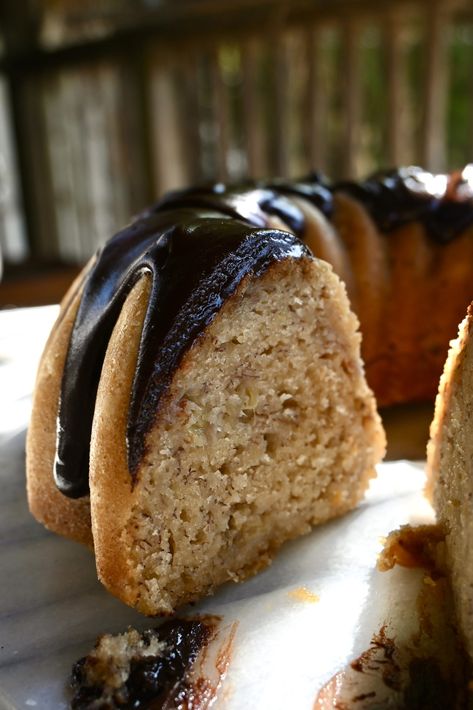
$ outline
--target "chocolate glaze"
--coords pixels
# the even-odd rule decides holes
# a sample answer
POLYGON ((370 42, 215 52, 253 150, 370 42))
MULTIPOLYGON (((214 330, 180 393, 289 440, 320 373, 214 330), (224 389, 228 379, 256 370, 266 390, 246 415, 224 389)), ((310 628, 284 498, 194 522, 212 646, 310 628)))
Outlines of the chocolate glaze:
POLYGON ((462 173, 454 173, 450 175, 436 175, 427 172, 418 167, 411 167, 377 173, 363 182, 340 182, 333 190, 350 194, 362 203, 374 219, 381 231, 389 232, 409 222, 416 221, 423 223, 429 236, 436 241, 441 243, 449 241, 473 223, 473 175, 471 166, 467 166, 462 173))
POLYGON ((278 194, 262 184, 245 185, 228 187, 221 183, 217 183, 206 187, 199 187, 168 193, 157 205, 157 210, 174 209, 178 207, 201 209, 212 209, 231 217, 246 220, 256 227, 265 227, 268 223, 268 215, 278 216, 296 235, 302 235, 304 228, 304 218, 302 212, 282 194, 278 194))
POLYGON ((133 385, 127 432, 129 470, 133 476, 145 451, 145 436, 156 416, 160 400, 184 354, 247 275, 260 276, 272 263, 285 258, 309 257, 310 253, 296 237, 289 233, 260 229, 217 213, 183 209, 150 211, 113 238, 100 253, 87 278, 71 336, 62 382, 59 415, 55 478, 59 489, 71 498, 80 497, 88 493, 88 454, 95 400, 101 369, 109 339, 126 297, 141 276, 148 273, 151 280, 151 292, 146 312, 133 385))
POLYGON ((412 220, 421 220, 431 237, 439 242, 447 242, 473 223, 473 178, 471 166, 460 174, 435 176, 418 168, 408 168, 376 174, 362 183, 346 182, 331 185, 317 173, 299 181, 274 180, 229 187, 221 183, 170 193, 107 243, 97 256, 95 264, 86 277, 81 301, 72 332, 62 382, 58 422, 58 439, 54 478, 58 487, 67 496, 75 498, 88 494, 89 444, 98 382, 108 342, 127 294, 144 273, 151 278, 151 293, 147 309, 132 392, 127 431, 128 465, 133 478, 145 452, 145 438, 155 419, 159 404, 181 359, 245 276, 261 274, 275 261, 288 257, 308 256, 309 252, 297 237, 304 237, 305 225, 303 212, 290 199, 294 195, 309 201, 330 218, 334 208, 334 194, 344 191, 361 201, 383 232, 388 232, 412 220), (266 229, 271 215, 277 216, 296 236, 284 232, 266 229))
POLYGON ((268 214, 278 216, 294 233, 303 238, 304 228, 304 217, 299 208, 290 201, 291 195, 303 198, 310 202, 329 218, 334 214, 334 197, 338 192, 350 194, 363 204, 382 232, 389 232, 411 221, 419 221, 423 223, 430 237, 438 242, 448 242, 473 223, 473 166, 468 166, 461 172, 446 174, 432 174, 416 166, 401 168, 377 172, 363 181, 343 181, 332 184, 320 173, 314 172, 302 179, 293 181, 278 179, 250 182, 236 186, 229 186, 219 183, 172 192, 165 196, 157 206, 163 209, 177 206, 213 208, 232 216, 236 213, 256 226, 265 224, 268 214))
POLYGON ((333 192, 327 179, 321 173, 313 172, 306 177, 300 180, 294 181, 290 181, 282 179, 272 179, 274 180, 259 183, 267 188, 290 197, 293 196, 303 198, 310 202, 322 212, 327 217, 331 217, 333 213, 333 192))
MULTIPOLYGON (((145 630, 142 635, 145 644, 156 637, 167 645, 159 656, 142 656, 131 659, 129 674, 122 688, 116 689, 112 698, 102 705, 104 688, 90 683, 87 677, 87 657, 81 659, 74 665, 72 675, 72 686, 77 691, 70 706, 76 710, 85 710, 92 707, 110 707, 146 710, 157 710, 161 708, 187 707, 187 700, 190 696, 194 699, 195 691, 189 676, 199 653, 208 645, 214 633, 218 620, 215 616, 208 619, 174 619, 166 622, 156 629, 145 630)), ((192 706, 198 708, 199 704, 194 702, 192 706)))

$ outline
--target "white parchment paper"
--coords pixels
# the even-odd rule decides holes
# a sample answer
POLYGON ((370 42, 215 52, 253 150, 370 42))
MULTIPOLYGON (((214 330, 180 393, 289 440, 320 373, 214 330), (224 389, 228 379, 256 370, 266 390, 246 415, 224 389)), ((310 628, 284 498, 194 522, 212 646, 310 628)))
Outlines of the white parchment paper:
MULTIPOLYGON (((389 615, 403 614, 415 595, 415 575, 381 575, 375 568, 383 537, 403 523, 432 522, 432 512, 422 495, 424 476, 422 463, 399 461, 382 464, 363 504, 349 515, 314 530, 311 534, 285 546, 271 567, 245 583, 225 586, 213 597, 192 608, 192 612, 216 613, 229 622, 239 621, 229 670, 217 703, 219 708, 311 709, 320 687, 351 659, 368 647, 372 635, 389 615)), ((130 624, 142 629, 153 624, 109 595, 97 581, 92 555, 81 546, 48 533, 29 516, 24 491, 24 439, 37 360, 57 311, 56 307, 0 312, 0 541, 0 708, 37 708, 52 710, 69 707, 68 679, 73 662, 89 650, 100 633, 122 631, 130 624)))

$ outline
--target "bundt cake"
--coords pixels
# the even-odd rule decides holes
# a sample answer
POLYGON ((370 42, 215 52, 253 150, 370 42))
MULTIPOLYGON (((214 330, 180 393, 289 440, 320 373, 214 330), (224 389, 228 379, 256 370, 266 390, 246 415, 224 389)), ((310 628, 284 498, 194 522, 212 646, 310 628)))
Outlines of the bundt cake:
POLYGON ((416 167, 375 175, 364 182, 330 185, 317 174, 298 182, 275 181, 228 188, 222 184, 170 193, 118 235, 92 260, 67 295, 40 364, 27 445, 28 493, 32 513, 50 528, 94 546, 100 578, 118 597, 148 613, 166 612, 213 589, 227 579, 242 579, 266 564, 281 542, 355 506, 385 448, 382 430, 361 368, 356 320, 349 308, 345 289, 326 262, 330 262, 345 284, 361 325, 368 378, 381 405, 433 397, 449 338, 471 293, 473 190, 469 168, 453 176, 431 175, 416 167))
POLYGON ((315 259, 298 238, 286 232, 257 228, 214 212, 162 208, 147 214, 110 241, 67 298, 40 365, 28 441, 28 489, 31 509, 36 517, 52 529, 94 545, 99 576, 110 590, 145 613, 170 612, 177 606, 204 595, 225 581, 242 579, 267 564, 282 542, 356 506, 384 450, 384 439, 373 397, 366 384, 359 355, 360 337, 343 285, 327 263, 315 259), (91 534, 86 509, 90 489, 91 534))
POLYGON ((473 257, 473 165, 450 175, 433 174, 416 167, 380 172, 361 182, 343 182, 332 185, 316 173, 301 181, 274 180, 236 188, 217 184, 207 188, 197 188, 170 194, 159 203, 164 208, 173 208, 177 205, 224 210, 231 216, 239 215, 255 224, 265 224, 261 211, 270 216, 272 225, 288 229, 302 239, 316 256, 329 262, 346 285, 351 305, 358 317, 363 337, 362 352, 368 383, 374 392, 380 407, 409 402, 434 401, 447 352, 449 340, 454 337, 471 297, 471 264, 473 257))
POLYGON ((469 656, 473 661, 473 552, 472 548, 473 532, 472 502, 473 496, 473 303, 459 328, 458 338, 452 342, 440 383, 427 453, 428 493, 436 512, 438 522, 445 533, 446 563, 450 572, 458 622, 469 656))

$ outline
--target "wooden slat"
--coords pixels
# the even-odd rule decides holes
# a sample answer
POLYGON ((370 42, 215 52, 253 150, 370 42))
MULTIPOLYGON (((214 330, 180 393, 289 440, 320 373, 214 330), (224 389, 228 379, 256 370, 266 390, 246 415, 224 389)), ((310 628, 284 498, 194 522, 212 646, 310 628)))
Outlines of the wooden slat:
POLYGON ((24 219, 20 207, 17 164, 8 108, 6 85, 4 81, 0 78, 0 154, 1 158, 0 169, 0 281, 2 269, 2 255, 4 261, 20 261, 28 258, 28 247, 26 239, 24 219))
POLYGON ((153 118, 151 129, 151 136, 153 159, 154 183, 156 187, 156 197, 169 190, 184 186, 191 180, 187 170, 187 163, 184 156, 185 147, 182 138, 179 119, 179 102, 176 93, 175 68, 166 61, 162 55, 154 54, 150 60, 152 64, 151 79, 151 111, 153 118))
MULTIPOLYGON (((246 35, 255 33, 255 28, 263 28, 263 33, 280 11, 284 13, 286 27, 305 24, 320 20, 337 20, 348 17, 380 17, 388 7, 394 8, 399 7, 406 13, 416 4, 430 5, 430 0, 351 0, 264 0, 257 2, 250 0, 206 0, 197 2, 159 2, 154 10, 143 13, 137 21, 125 23, 113 32, 104 36, 96 36, 85 41, 81 39, 74 43, 47 49, 22 47, 5 58, 0 59, 0 69, 7 72, 17 69, 34 72, 40 71, 46 67, 63 67, 67 64, 99 59, 114 54, 127 54, 132 46, 140 46, 148 42, 170 43, 174 47, 178 41, 188 42, 196 37, 236 39, 240 40, 246 35)), ((470 0, 454 0, 463 16, 471 19, 473 12, 470 0)), ((18 0, 8 0, 12 7, 18 6, 18 0)), ((35 4, 22 1, 23 5, 31 6, 35 4)), ((1 11, 5 0, 0 5, 1 11)))
MULTIPOLYGON (((93 222, 92 211, 88 196, 90 190, 87 160, 88 140, 85 117, 90 99, 86 72, 66 71, 45 82, 44 93, 45 112, 47 119, 47 137, 48 157, 51 169, 54 198, 55 219, 57 223, 59 256, 66 262, 78 262, 91 253, 91 244, 89 239, 93 222)), ((94 181, 98 177, 94 171, 94 181)))
POLYGON ((56 268, 41 272, 36 271, 27 275, 6 278, 0 285, 0 308, 19 307, 27 307, 59 303, 74 279, 78 275, 80 267, 66 267, 56 268))
MULTIPOLYGON (((69 153, 71 177, 70 187, 68 198, 70 209, 70 223, 65 223, 59 234, 59 238, 61 245, 67 246, 69 242, 69 232, 74 230, 77 236, 74 252, 69 255, 75 262, 79 262, 93 251, 91 236, 94 235, 94 220, 97 196, 92 194, 90 185, 91 171, 88 163, 89 143, 87 120, 95 98, 93 92, 94 88, 93 84, 96 79, 97 69, 84 72, 75 71, 73 76, 63 75, 62 89, 64 94, 67 98, 67 119, 65 123, 66 134, 69 145, 69 153)), ((62 166, 58 164, 55 171, 60 171, 62 166)), ((94 134, 99 134, 98 127, 95 127, 94 134)))
POLYGON ((120 90, 121 94, 119 99, 124 107, 120 119, 121 130, 120 142, 126 155, 126 161, 133 179, 128 181, 129 198, 132 211, 142 210, 144 204, 148 204, 156 193, 156 187, 153 183, 154 178, 152 162, 151 135, 152 118, 151 114, 150 79, 150 71, 148 53, 142 47, 130 53, 126 59, 122 59, 116 66, 119 74, 120 90))
POLYGON ((219 51, 219 47, 215 46, 211 54, 211 70, 214 110, 217 129, 217 153, 218 179, 224 181, 228 180, 228 165, 229 139, 230 126, 229 123, 229 108, 228 104, 229 98, 228 91, 224 83, 220 64, 219 51))
MULTIPOLYGON (((467 155, 465 161, 469 163, 473 162, 473 71, 472 71, 469 78, 468 87, 468 103, 469 125, 469 138, 467 146, 467 155)), ((473 21, 469 26, 469 30, 472 35, 473 33, 473 21)))
POLYGON ((387 106, 386 115, 386 152, 387 164, 395 166, 403 163, 403 113, 404 109, 403 92, 403 83, 406 69, 405 65, 401 34, 402 29, 400 18, 397 14, 387 13, 383 28, 386 74, 386 102, 387 106))
POLYGON ((289 56, 287 40, 282 31, 273 35, 271 46, 272 50, 272 85, 274 105, 274 115, 270 118, 274 123, 273 144, 271 149, 273 169, 274 173, 280 176, 288 176, 290 159, 289 154, 289 134, 290 118, 289 95, 289 56))
POLYGON ((343 107, 343 164, 342 169, 343 177, 349 178, 356 176, 356 162, 357 150, 360 137, 361 105, 360 54, 357 40, 359 35, 356 21, 346 21, 343 27, 343 37, 342 41, 343 51, 342 57, 343 85, 342 103, 343 107))
POLYGON ((265 137, 262 118, 261 95, 258 84, 260 69, 259 61, 260 57, 260 45, 258 40, 251 38, 242 45, 242 89, 244 121, 244 132, 247 160, 247 175, 254 178, 261 177, 266 173, 266 163, 264 153, 264 141, 265 137))
POLYGON ((50 167, 47 152, 47 138, 42 97, 43 85, 40 79, 32 80, 15 74, 9 77, 8 87, 15 143, 17 151, 22 199, 31 255, 36 259, 50 258, 57 255, 57 227, 55 219, 53 194, 50 167))
MULTIPOLYGON (((68 253, 78 258, 84 243, 92 247, 98 224, 138 209, 161 190, 202 179, 202 136, 198 133, 203 108, 196 75, 204 37, 212 48, 221 37, 228 37, 232 28, 226 18, 223 36, 219 34, 218 4, 203 1, 212 20, 205 27, 203 11, 194 10, 200 24, 194 28, 185 12, 185 31, 172 17, 168 24, 156 20, 156 27, 124 32, 120 38, 109 38, 49 52, 16 48, 3 63, 9 75, 27 218, 32 236, 33 251, 38 259, 58 253, 57 218, 62 210, 60 236, 67 233, 68 240, 80 228, 80 249, 73 245, 68 253), (61 90, 68 106, 62 115, 59 98, 56 122, 65 124, 59 132, 66 151, 61 156, 61 143, 52 146, 44 123, 43 78, 62 75, 63 62, 70 62, 79 77, 86 59, 97 63, 103 52, 111 53, 126 74, 122 96, 109 96, 101 110, 107 123, 100 140, 93 141, 93 112, 83 114, 73 95, 81 86, 80 80, 61 90), (149 81, 141 52, 143 43, 155 42, 159 36, 163 50, 183 61, 177 90, 170 74, 163 70, 153 87, 153 110, 148 97, 149 81), (110 186, 95 182, 98 171, 110 167, 110 186), (34 72, 35 84, 25 79, 23 72, 34 72), (189 52, 187 43, 198 41, 200 45, 189 52), (63 170, 65 176, 52 175, 50 171, 63 170), (107 152, 102 162, 97 149, 107 152), (148 157, 154 155, 153 171, 148 157), (134 138, 125 146, 126 135, 134 138)), ((445 169, 446 102, 448 82, 446 30, 450 0, 413 0, 409 2, 314 2, 298 0, 292 4, 269 0, 256 5, 265 7, 265 16, 271 17, 271 5, 285 13, 277 32, 251 19, 239 18, 239 37, 244 37, 242 98, 249 175, 258 176, 272 172, 287 176, 291 171, 291 135, 300 127, 291 108, 291 62, 282 28, 298 26, 307 18, 329 17, 343 28, 341 72, 330 87, 324 86, 318 30, 308 32, 307 43, 308 80, 306 140, 312 166, 324 170, 331 155, 343 155, 342 175, 349 176, 356 174, 361 130, 361 83, 357 20, 352 15, 372 11, 378 18, 387 8, 409 10, 426 8, 427 32, 425 59, 424 123, 419 148, 423 164, 434 170, 445 169), (327 127, 333 111, 327 97, 341 83, 343 139, 330 146, 327 127), (273 53, 272 78, 264 87, 259 84, 259 44, 268 38, 273 53), (264 90, 272 92, 273 108, 268 118, 272 125, 264 127, 262 106, 264 90), (264 153, 268 134, 272 136, 272 148, 264 153), (351 14, 344 16, 341 7, 351 14)), ((407 150, 402 117, 406 84, 399 27, 390 14, 385 26, 387 127, 386 152, 391 163, 404 162, 407 150)), ((228 178, 228 154, 233 135, 229 130, 229 92, 224 84, 215 48, 210 70, 216 122, 220 127, 216 142, 218 161, 215 177, 228 178)), ((230 8, 250 7, 250 0, 230 1, 230 8)), ((89 87, 83 92, 90 104, 94 93, 89 87)), ((213 161, 206 161, 207 175, 213 168, 213 161)), ((107 78, 102 76, 105 97, 107 78)), ((455 0, 455 7, 468 5, 455 0)))
POLYGON ((327 143, 326 126, 328 118, 327 93, 323 80, 323 69, 321 49, 321 28, 310 28, 306 35, 306 59, 308 70, 308 77, 306 89, 306 138, 311 170, 326 171, 327 167, 326 157, 327 143))
POLYGON ((186 171, 190 183, 200 182, 203 178, 201 159, 200 112, 198 86, 199 82, 198 70, 200 58, 196 50, 189 50, 182 58, 179 64, 180 116, 180 130, 184 146, 184 158, 186 165, 186 171))
MULTIPOLYGON (((89 254, 107 239, 129 219, 130 215, 141 209, 148 200, 148 196, 143 185, 146 168, 142 161, 142 148, 141 125, 130 120, 130 111, 132 117, 136 117, 135 108, 138 99, 134 91, 129 89, 129 83, 133 81, 132 67, 129 72, 122 72, 122 66, 110 63, 98 65, 97 72, 89 75, 89 85, 90 98, 85 119, 87 128, 87 169, 90 188, 88 199, 93 220, 91 227, 92 242, 89 254), (139 176, 135 182, 135 176, 138 172, 139 176)), ((82 230, 82 242, 88 239, 82 230)))
POLYGON ((286 175, 290 177, 299 176, 307 172, 311 167, 307 148, 304 144, 307 132, 306 125, 307 120, 306 89, 308 82, 308 75, 307 56, 305 44, 305 31, 301 29, 293 29, 285 35, 285 58, 287 75, 286 88, 286 144, 287 160, 286 175))
POLYGON ((448 73, 447 62, 446 28, 448 21, 445 5, 440 0, 435 0, 429 5, 426 16, 426 37, 424 95, 424 116, 422 138, 422 161, 427 170, 438 171, 446 169, 446 152, 445 148, 446 128, 446 108, 448 73))

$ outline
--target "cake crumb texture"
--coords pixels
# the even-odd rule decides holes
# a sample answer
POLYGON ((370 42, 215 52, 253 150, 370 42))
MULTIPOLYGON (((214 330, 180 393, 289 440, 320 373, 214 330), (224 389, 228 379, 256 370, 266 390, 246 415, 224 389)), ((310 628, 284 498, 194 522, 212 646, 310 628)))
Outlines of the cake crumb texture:
POLYGON ((439 523, 445 530, 446 563, 450 572, 457 617, 468 653, 473 659, 473 568, 471 550, 473 535, 472 503, 473 499, 473 360, 472 334, 473 313, 471 304, 466 316, 459 328, 458 338, 452 342, 440 384, 427 454, 428 485, 427 492, 432 501, 439 523))
MULTIPOLYGON (((203 687, 204 678, 196 679, 194 672, 196 662, 213 638, 219 623, 219 617, 203 617, 194 619, 173 619, 156 628, 140 632, 132 628, 121 634, 105 634, 98 639, 93 650, 74 665, 72 675, 72 687, 75 693, 71 703, 72 710, 112 710, 120 708, 130 709, 191 707, 195 710, 203 710, 209 706, 209 701, 215 696, 211 692, 199 693, 199 688, 203 687)), ((210 683, 205 683, 206 690, 210 690, 210 683)))
POLYGON ((309 532, 313 526, 351 510, 362 497, 386 444, 372 393, 367 387, 359 354, 360 342, 357 319, 350 310, 345 289, 328 264, 307 258, 302 260, 288 259, 272 266, 262 278, 246 280, 181 362, 146 441, 147 453, 138 471, 135 485, 116 494, 117 481, 126 467, 126 449, 118 443, 125 435, 116 426, 114 411, 127 411, 126 381, 119 387, 113 363, 121 362, 121 373, 135 369, 127 361, 127 353, 134 350, 128 339, 120 339, 120 323, 111 342, 102 373, 94 424, 91 482, 95 495, 91 497, 97 564, 102 581, 116 594, 145 613, 170 613, 178 606, 210 593, 224 581, 241 581, 266 566, 284 541, 309 532))

